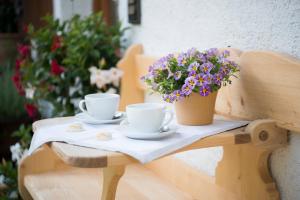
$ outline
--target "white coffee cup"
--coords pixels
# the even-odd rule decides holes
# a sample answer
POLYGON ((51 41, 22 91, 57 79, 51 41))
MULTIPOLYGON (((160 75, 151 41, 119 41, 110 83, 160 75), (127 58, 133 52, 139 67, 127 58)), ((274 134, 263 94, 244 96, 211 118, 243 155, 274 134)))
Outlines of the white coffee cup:
POLYGON ((160 130, 163 126, 167 126, 172 120, 173 118, 173 114, 171 111, 167 110, 165 105, 164 104, 154 103, 143 103, 139 104, 133 104, 129 105, 126 107, 126 111, 127 119, 120 124, 122 125, 127 124, 131 127, 138 131, 150 133, 154 133, 160 130))
POLYGON ((119 104, 120 96, 116 94, 111 94, 97 93, 95 94, 90 94, 85 96, 85 99, 80 101, 79 103, 79 107, 82 112, 86 113, 92 117, 99 120, 109 120, 113 119, 114 116, 117 111, 119 104))

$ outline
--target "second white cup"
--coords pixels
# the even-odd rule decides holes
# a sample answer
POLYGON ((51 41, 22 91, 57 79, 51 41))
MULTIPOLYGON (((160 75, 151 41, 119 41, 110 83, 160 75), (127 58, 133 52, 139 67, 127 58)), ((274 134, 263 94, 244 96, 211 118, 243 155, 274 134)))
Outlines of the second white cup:
POLYGON ((127 118, 125 123, 128 123, 129 126, 141 132, 154 133, 160 130, 161 127, 166 126, 171 122, 173 118, 173 114, 171 111, 167 110, 165 105, 164 104, 154 103, 142 103, 138 104, 132 104, 127 106, 126 108, 126 112, 127 118))

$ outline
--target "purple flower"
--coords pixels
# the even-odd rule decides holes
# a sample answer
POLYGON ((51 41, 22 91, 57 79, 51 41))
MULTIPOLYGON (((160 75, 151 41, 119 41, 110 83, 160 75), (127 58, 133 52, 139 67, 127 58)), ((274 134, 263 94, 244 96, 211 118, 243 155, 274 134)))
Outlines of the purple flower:
POLYGON ((199 92, 201 96, 208 96, 210 93, 210 87, 208 85, 204 85, 199 88, 199 92))
POLYGON ((226 58, 226 57, 230 56, 230 51, 226 50, 225 49, 222 53, 222 56, 226 58))
POLYGON ((176 71, 174 74, 174 78, 175 80, 179 80, 181 78, 182 72, 180 71, 176 71))
POLYGON ((204 77, 204 79, 207 84, 211 84, 213 80, 213 75, 211 74, 205 74, 204 77))
POLYGON ((180 66, 184 66, 187 62, 187 60, 188 56, 184 53, 180 53, 177 59, 178 65, 180 66))
POLYGON ((193 89, 189 84, 184 84, 181 89, 183 94, 187 96, 191 94, 193 89))
POLYGON ((205 63, 207 60, 204 54, 199 52, 196 56, 202 63, 205 63))
POLYGON ((190 77, 196 77, 197 74, 196 71, 190 71, 188 75, 190 77))
POLYGON ((188 49, 186 55, 189 57, 194 57, 195 56, 197 52, 196 48, 190 48, 192 49, 188 49))
POLYGON ((215 84, 220 85, 221 85, 221 84, 223 77, 221 73, 216 73, 218 74, 215 74, 213 79, 215 84))
POLYGON ((207 81, 206 78, 205 74, 201 73, 196 75, 197 84, 198 86, 202 86, 202 85, 206 84, 207 81))
POLYGON ((167 94, 163 95, 163 100, 169 103, 171 103, 175 100, 174 95, 170 94, 167 94))
POLYGON ((199 67, 199 63, 195 62, 191 63, 188 67, 188 70, 189 72, 194 71, 196 72, 199 67))
POLYGON ((225 64, 229 64, 229 60, 223 55, 219 55, 217 58, 219 63, 227 65, 225 64))
POLYGON ((175 98, 175 100, 181 100, 184 96, 183 92, 180 91, 180 90, 176 90, 172 93, 175 98))
POLYGON ((203 64, 200 66, 201 71, 204 73, 209 73, 214 66, 212 63, 208 62, 203 64))
POLYGON ((167 61, 170 61, 173 57, 174 59, 174 54, 168 54, 166 57, 167 61))
POLYGON ((194 88, 197 84, 198 81, 197 80, 195 77, 192 76, 187 78, 186 77, 185 84, 188 84, 193 90, 194 88))
POLYGON ((206 52, 207 57, 210 58, 218 55, 219 53, 217 48, 210 48, 212 49, 208 49, 206 52))
POLYGON ((226 76, 230 71, 230 69, 226 66, 221 66, 220 70, 218 71, 224 76, 226 76))

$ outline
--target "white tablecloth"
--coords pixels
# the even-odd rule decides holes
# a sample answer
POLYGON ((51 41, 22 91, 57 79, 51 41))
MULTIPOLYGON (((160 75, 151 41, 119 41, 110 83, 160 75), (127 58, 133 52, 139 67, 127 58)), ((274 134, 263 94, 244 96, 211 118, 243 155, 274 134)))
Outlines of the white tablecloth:
POLYGON ((158 140, 138 140, 130 139, 123 135, 119 125, 90 125, 81 123, 84 131, 80 132, 67 132, 68 128, 71 124, 80 123, 74 119, 67 122, 66 123, 53 126, 47 126, 39 128, 35 133, 31 142, 29 153, 30 154, 42 145, 48 142, 59 141, 81 146, 94 148, 104 150, 120 152, 127 154, 137 159, 142 163, 146 163, 184 147, 202 138, 216 134, 246 125, 248 121, 235 121, 216 118, 213 123, 214 124, 202 126, 188 126, 178 125, 174 119, 171 125, 177 127, 176 133, 168 137, 158 140), (105 141, 97 139, 98 132, 108 132, 112 134, 112 139, 105 141))

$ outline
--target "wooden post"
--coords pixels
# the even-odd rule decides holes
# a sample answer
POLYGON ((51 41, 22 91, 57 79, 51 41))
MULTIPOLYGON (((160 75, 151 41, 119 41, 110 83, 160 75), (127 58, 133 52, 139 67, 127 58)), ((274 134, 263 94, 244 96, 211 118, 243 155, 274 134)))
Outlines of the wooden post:
POLYGON ((252 142, 248 144, 223 146, 224 151, 223 158, 219 163, 216 172, 216 184, 231 192, 236 195, 237 199, 244 200, 254 200, 258 199, 271 200, 276 200, 280 199, 276 185, 271 175, 268 161, 269 157, 274 150, 286 144, 287 140, 287 131, 277 127, 275 121, 271 120, 258 120, 253 122, 246 128, 246 132, 250 133, 252 142))
POLYGON ((101 200, 114 200, 115 198, 118 183, 120 179, 124 173, 125 169, 125 166, 121 165, 119 166, 113 166, 105 168, 103 168, 103 186, 102 191, 101 200))
POLYGON ((136 56, 142 54, 143 50, 142 45, 133 45, 128 48, 123 58, 119 61, 117 65, 124 73, 121 82, 121 96, 120 105, 119 109, 123 111, 125 110, 126 105, 134 103, 139 103, 144 102, 144 91, 138 87, 136 83, 138 79, 137 71, 136 66, 136 56))

